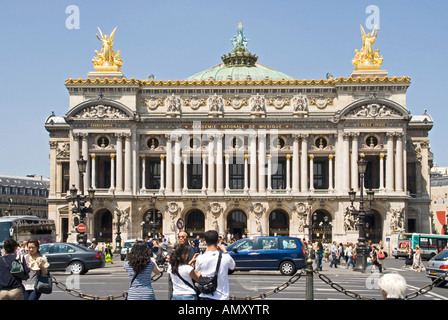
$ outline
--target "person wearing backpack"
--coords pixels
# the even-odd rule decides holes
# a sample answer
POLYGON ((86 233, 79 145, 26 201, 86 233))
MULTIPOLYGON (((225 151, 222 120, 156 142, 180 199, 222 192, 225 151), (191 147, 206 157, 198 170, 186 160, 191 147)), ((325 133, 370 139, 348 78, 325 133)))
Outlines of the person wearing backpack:
POLYGON ((0 278, 0 300, 24 300, 24 297, 22 281, 19 277, 13 275, 11 272, 14 261, 19 261, 22 265, 24 276, 29 275, 30 270, 22 256, 21 255, 19 260, 16 260, 16 251, 18 247, 18 243, 12 239, 8 239, 4 241, 3 251, 4 249, 4 255, 0 257, 0 278))
POLYGON ((195 266, 195 271, 199 272, 199 277, 197 285, 202 283, 202 279, 210 279, 217 275, 216 284, 216 289, 210 293, 201 293, 199 297, 202 300, 229 300, 229 288, 228 271, 235 269, 235 262, 232 257, 228 254, 224 245, 218 245, 218 232, 214 230, 209 230, 204 233, 204 238, 207 249, 203 254, 197 256, 195 266))

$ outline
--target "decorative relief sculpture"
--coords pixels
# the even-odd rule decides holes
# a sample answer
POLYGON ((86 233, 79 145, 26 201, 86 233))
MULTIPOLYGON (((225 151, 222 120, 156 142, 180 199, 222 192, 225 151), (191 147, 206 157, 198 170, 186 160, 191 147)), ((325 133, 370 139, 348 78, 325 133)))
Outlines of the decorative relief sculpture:
POLYGON ((353 213, 353 210, 348 206, 345 211, 344 214, 344 230, 347 231, 352 231, 357 230, 358 219, 357 219, 353 213))
POLYGON ((111 106, 103 105, 97 105, 95 106, 87 107, 76 114, 74 117, 79 119, 80 118, 104 119, 120 119, 127 118, 127 115, 119 109, 111 106))
POLYGON ((217 96, 216 92, 213 96, 211 96, 207 99, 207 103, 209 111, 209 116, 216 117, 222 117, 224 108, 224 101, 222 97, 223 96, 217 96))
POLYGON ((154 110, 163 105, 163 99, 161 98, 156 98, 153 96, 149 97, 151 98, 141 98, 141 105, 151 110, 154 110))
POLYGON ((212 215, 213 219, 212 224, 212 229, 217 231, 218 233, 219 231, 219 224, 218 219, 221 214, 223 210, 223 208, 219 203, 215 202, 209 206, 208 210, 212 215))
POLYGON ((237 95, 233 98, 226 98, 225 101, 225 105, 231 107, 232 107, 235 109, 239 109, 244 106, 248 106, 249 103, 247 98, 242 98, 237 95))
POLYGON ((174 92, 172 95, 165 100, 165 104, 167 108, 167 110, 166 115, 172 117, 180 116, 181 108, 181 99, 178 97, 174 95, 174 92))
POLYGON ((58 142, 57 145, 57 158, 69 158, 70 154, 70 144, 67 142, 58 142))
POLYGON ((265 104, 266 104, 264 96, 260 96, 257 92, 257 96, 252 96, 249 100, 249 104, 251 111, 251 116, 254 117, 265 117, 265 104))
POLYGON ((309 104, 312 105, 313 105, 320 109, 325 109, 327 106, 332 105, 333 105, 333 102, 334 98, 325 98, 324 96, 320 96, 318 97, 310 97, 309 100, 309 104))
POLYGON ((282 98, 281 96, 277 96, 276 98, 271 98, 267 99, 267 105, 275 107, 277 109, 282 109, 286 106, 290 104, 290 99, 286 98, 282 98))
POLYGON ((295 212, 297 213, 298 219, 298 231, 299 233, 303 233, 305 228, 305 226, 307 223, 306 218, 307 210, 307 206, 303 203, 298 203, 295 207, 295 212))
POLYGON ((205 106, 206 104, 206 100, 202 98, 198 98, 195 96, 192 97, 183 99, 184 106, 190 107, 191 109, 196 110, 200 108, 201 106, 205 106))
POLYGON ((266 208, 260 203, 256 203, 251 207, 251 211, 254 213, 256 226, 256 231, 259 233, 263 232, 262 231, 261 219, 263 215, 266 211, 266 208))
POLYGON ((114 228, 115 230, 117 225, 120 225, 121 228, 127 232, 131 232, 130 228, 131 226, 129 217, 130 213, 130 207, 128 207, 124 209, 117 207, 115 207, 115 213, 117 217, 117 221, 114 222, 114 228))
POLYGON ((404 208, 398 208, 396 209, 390 209, 391 218, 390 219, 390 230, 393 232, 399 233, 404 231, 404 208))
POLYGON ((308 113, 309 104, 308 99, 306 96, 299 94, 301 95, 296 95, 292 98, 291 102, 293 109, 293 116, 296 117, 301 117, 307 115, 308 113))
POLYGON ((374 104, 368 104, 370 105, 365 105, 358 107, 346 115, 349 117, 363 117, 370 118, 391 117, 399 117, 402 115, 401 114, 389 107, 384 105, 374 104))
POLYGON ((175 230, 175 219, 177 216, 180 210, 178 204, 174 202, 170 202, 165 208, 165 212, 166 211, 169 213, 170 217, 170 230, 174 232, 175 230))

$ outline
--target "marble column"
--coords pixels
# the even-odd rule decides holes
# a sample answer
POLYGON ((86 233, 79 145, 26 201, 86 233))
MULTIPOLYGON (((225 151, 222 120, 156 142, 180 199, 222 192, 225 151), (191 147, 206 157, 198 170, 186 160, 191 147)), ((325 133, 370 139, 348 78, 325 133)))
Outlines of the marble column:
POLYGON ((351 180, 351 188, 352 188, 356 191, 358 191, 359 187, 359 182, 358 163, 359 153, 358 149, 359 137, 359 133, 349 133, 352 138, 352 142, 351 163, 351 174, 350 172, 351 180))
POLYGON ((382 193, 384 190, 384 155, 382 152, 379 156, 380 161, 379 162, 379 189, 382 193))
POLYGON ((258 190, 261 194, 266 192, 266 182, 265 184, 266 176, 266 167, 265 169, 266 161, 266 134, 264 133, 259 133, 258 136, 258 145, 259 143, 258 152, 258 190))
POLYGON ((227 153, 225 156, 225 169, 226 167, 225 174, 225 194, 228 194, 230 191, 230 171, 229 173, 230 167, 230 160, 229 162, 230 157, 227 153))
POLYGON ((244 155, 244 192, 247 192, 248 190, 248 159, 248 155, 244 155))
POLYGON ((215 170, 214 149, 214 139, 215 139, 214 135, 209 135, 208 152, 208 194, 216 192, 215 191, 215 170))
POLYGON ((396 166, 395 177, 395 181, 396 191, 401 192, 404 190, 403 187, 403 174, 404 170, 403 159, 403 133, 399 132, 400 133, 396 133, 396 160, 395 162, 396 166))
POLYGON ((131 139, 131 134, 126 134, 125 137, 125 188, 124 192, 131 192, 132 190, 132 165, 131 160, 132 160, 131 139))
POLYGON ((84 175, 83 174, 84 179, 83 184, 84 190, 84 194, 87 194, 87 191, 90 186, 90 166, 91 168, 88 149, 89 135, 88 133, 82 133, 82 145, 81 147, 82 151, 83 159, 87 161, 86 166, 86 171, 84 175))
POLYGON ((95 189, 96 189, 96 156, 97 155, 93 154, 91 156, 91 167, 92 165, 91 176, 92 188, 95 189))
POLYGON ((217 139, 216 154, 216 192, 222 194, 223 190, 223 173, 224 169, 223 162, 223 133, 219 133, 215 135, 217 139))
POLYGON ((207 157, 204 153, 202 156, 202 193, 205 194, 206 194, 207 187, 206 182, 206 165, 207 157))
POLYGON ((111 154, 110 156, 111 164, 111 173, 110 171, 111 179, 110 183, 111 182, 109 190, 110 193, 113 193, 115 189, 115 154, 111 154))
POLYGON ((271 156, 269 153, 267 156, 268 163, 267 174, 267 192, 270 193, 272 192, 272 184, 271 177, 272 171, 271 156))
POLYGON ((165 178, 165 155, 160 155, 160 191, 163 194, 165 190, 165 182, 164 184, 165 178))
POLYGON ((116 147, 117 145, 117 160, 116 158, 117 170, 116 188, 119 192, 123 191, 123 138, 123 134, 121 133, 117 133, 116 136, 117 142, 116 147))
POLYGON ((387 150, 386 163, 386 192, 390 192, 394 191, 394 133, 388 132, 387 134, 386 132, 387 141, 386 146, 387 150))
POLYGON ((188 155, 184 154, 183 157, 183 170, 184 168, 183 177, 183 188, 182 192, 185 193, 189 192, 188 191, 188 155))
POLYGON ((78 133, 73 133, 70 137, 71 141, 70 142, 70 189, 74 184, 79 190, 79 172, 77 163, 77 159, 78 161, 80 156, 80 151, 79 140, 80 134, 78 133))
POLYGON ((301 139, 302 137, 301 148, 301 192, 307 192, 308 190, 308 180, 307 182, 308 176, 308 142, 307 140, 309 135, 307 134, 300 134, 301 139))
POLYGON ((62 195, 62 182, 63 178, 62 173, 62 163, 61 161, 57 161, 56 164, 56 173, 57 171, 56 178, 57 176, 56 180, 55 193, 57 197, 61 197, 62 195))
POLYGON ((342 163, 342 190, 345 195, 349 190, 350 188, 350 171, 349 150, 349 141, 350 135, 349 133, 345 133, 343 134, 342 163))
POLYGON ((314 192, 314 162, 313 164, 314 159, 314 155, 309 155, 309 174, 310 172, 309 181, 309 190, 312 192, 314 192))
POLYGON ((257 160, 256 156, 257 152, 257 135, 252 133, 249 137, 250 141, 250 146, 249 144, 250 152, 250 191, 252 194, 257 192, 257 160))
POLYGON ((181 148, 180 141, 181 137, 182 136, 178 135, 175 140, 175 145, 174 166, 174 192, 179 193, 181 192, 181 148))
POLYGON ((299 193, 299 179, 300 175, 299 168, 299 135, 295 134, 293 134, 293 154, 292 159, 293 159, 292 180, 292 192, 295 193, 299 193))
MULTIPOLYGON (((141 191, 143 191, 143 193, 146 189, 146 156, 142 155, 144 156, 141 156, 142 171, 141 174, 141 191)), ((117 158, 117 167, 118 165, 118 156, 117 158)), ((117 187, 118 185, 118 177, 117 179, 117 187)), ((118 153, 118 150, 117 151, 118 153)))
POLYGON ((173 179, 172 152, 172 146, 171 135, 167 134, 166 136, 165 134, 166 140, 166 191, 171 193, 173 190, 173 179))
POLYGON ((329 171, 328 169, 329 174, 328 178, 329 184, 328 188, 329 190, 330 191, 334 191, 333 178, 333 160, 334 156, 333 155, 329 155, 328 159, 329 171))
POLYGON ((287 193, 290 193, 291 191, 291 187, 290 183, 291 179, 290 160, 291 156, 290 155, 286 155, 286 189, 287 193))

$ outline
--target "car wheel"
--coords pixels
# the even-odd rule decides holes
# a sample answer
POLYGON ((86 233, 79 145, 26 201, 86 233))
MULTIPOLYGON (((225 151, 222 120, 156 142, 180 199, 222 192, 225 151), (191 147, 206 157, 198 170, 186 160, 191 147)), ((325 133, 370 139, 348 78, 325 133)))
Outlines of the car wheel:
POLYGON ((80 275, 84 274, 86 272, 84 264, 80 261, 75 261, 69 264, 68 268, 71 274, 75 274, 80 275))
POLYGON ((296 268, 293 262, 289 261, 285 261, 281 263, 279 269, 282 275, 290 276, 294 274, 296 272, 296 268))

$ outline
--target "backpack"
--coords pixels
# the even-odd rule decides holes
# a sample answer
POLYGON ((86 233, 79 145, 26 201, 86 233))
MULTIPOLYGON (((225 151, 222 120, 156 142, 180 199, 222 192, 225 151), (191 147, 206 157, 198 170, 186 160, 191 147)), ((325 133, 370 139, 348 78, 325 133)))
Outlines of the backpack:
POLYGON ((216 291, 217 287, 218 279, 218 275, 220 264, 221 264, 222 252, 219 252, 218 260, 216 269, 215 274, 213 277, 206 277, 201 275, 195 285, 200 293, 207 294, 212 294, 216 291))

